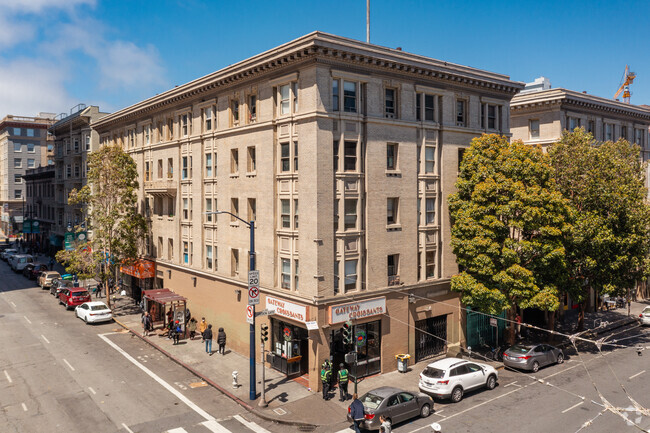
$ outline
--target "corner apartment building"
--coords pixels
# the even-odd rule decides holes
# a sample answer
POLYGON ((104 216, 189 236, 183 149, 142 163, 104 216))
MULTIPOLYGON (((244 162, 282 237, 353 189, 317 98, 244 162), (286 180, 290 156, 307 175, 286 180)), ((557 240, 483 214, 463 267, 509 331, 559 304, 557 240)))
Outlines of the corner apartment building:
POLYGON ((7 115, 0 122, 0 199, 1 211, 0 216, 2 229, 7 236, 20 234, 25 213, 24 205, 25 195, 25 185, 22 177, 27 170, 48 164, 53 154, 53 145, 48 136, 47 129, 53 122, 54 115, 49 113, 40 113, 37 117, 7 115))
POLYGON ((53 246, 50 242, 50 236, 51 230, 54 220, 56 206, 54 181, 55 177, 55 168, 52 159, 52 164, 31 169, 27 169, 23 177, 25 184, 26 195, 25 204, 25 215, 32 223, 27 222, 30 226, 26 235, 27 240, 41 247, 43 252, 54 252, 53 246))
POLYGON ((644 162, 650 158, 650 146, 648 142, 648 135, 650 124, 650 108, 624 103, 619 101, 561 88, 551 88, 550 82, 542 77, 534 82, 526 84, 526 88, 512 99, 510 107, 512 140, 518 139, 527 144, 549 145, 557 141, 565 130, 573 131, 578 126, 593 134, 595 139, 601 141, 614 141, 623 138, 641 147, 644 162))
MULTIPOLYGON (((155 265, 154 286, 168 288, 188 298, 193 315, 227 330, 230 348, 248 354, 249 330, 246 319, 249 228, 227 214, 205 215, 221 209, 256 223, 256 266, 260 273, 261 307, 276 310, 268 319, 271 329, 269 365, 289 375, 309 373, 310 387, 318 389, 320 363, 331 355, 337 367, 347 351, 357 350, 359 377, 395 369, 395 353, 410 353, 417 361, 440 353, 464 340, 459 296, 450 291, 450 277, 458 270, 450 246, 449 216, 446 201, 457 177, 460 151, 483 132, 509 133, 509 100, 524 85, 497 74, 319 32, 315 32, 94 121, 101 143, 120 143, 136 160, 141 176, 141 210, 148 216, 151 230, 145 254, 155 265), (355 344, 346 347, 341 340, 341 326, 351 319, 355 344), (307 322, 317 322, 318 329, 307 329, 307 322)), ((125 276, 135 297, 147 282, 125 276)))
POLYGON ((57 116, 57 121, 48 129, 55 139, 55 153, 54 162, 56 175, 54 181, 56 207, 52 216, 53 223, 51 227, 49 242, 58 249, 63 246, 64 235, 69 227, 74 227, 85 221, 85 215, 83 210, 79 205, 68 205, 68 195, 72 189, 79 189, 86 184, 87 160, 89 153, 99 148, 99 135, 91 129, 90 124, 108 113, 99 112, 99 107, 80 104, 72 108, 69 115, 63 114, 57 116))

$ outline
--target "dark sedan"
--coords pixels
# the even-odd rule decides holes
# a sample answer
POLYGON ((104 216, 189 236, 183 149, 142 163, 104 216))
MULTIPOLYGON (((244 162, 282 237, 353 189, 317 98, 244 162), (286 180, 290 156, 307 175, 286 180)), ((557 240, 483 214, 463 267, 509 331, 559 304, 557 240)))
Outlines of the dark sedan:
POLYGON ((555 347, 547 344, 522 344, 513 345, 505 351, 503 357, 503 361, 506 366, 513 368, 537 372, 540 367, 556 363, 560 364, 564 362, 564 355, 561 349, 555 347))
POLYGON ((26 265, 22 272, 24 276, 31 280, 34 280, 38 278, 42 272, 48 271, 48 267, 46 264, 36 263, 31 263, 26 265))
MULTIPOLYGON (((365 420, 360 425, 360 427, 369 430, 379 430, 381 424, 379 417, 383 415, 392 425, 419 416, 424 418, 429 416, 433 409, 434 403, 431 397, 422 393, 414 393, 391 387, 379 387, 365 394, 359 398, 364 407, 365 420)), ((353 422, 350 415, 350 410, 348 407, 348 421, 353 422)))

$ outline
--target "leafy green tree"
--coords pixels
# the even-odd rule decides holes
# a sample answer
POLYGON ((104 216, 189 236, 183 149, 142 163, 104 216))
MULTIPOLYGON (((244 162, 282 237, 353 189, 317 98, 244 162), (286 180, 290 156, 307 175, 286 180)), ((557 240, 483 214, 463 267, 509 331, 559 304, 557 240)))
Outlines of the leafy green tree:
POLYGON ((88 214, 87 224, 92 231, 92 240, 93 250, 99 254, 101 265, 99 275, 100 280, 106 289, 107 300, 110 307, 110 299, 106 282, 110 276, 115 276, 116 267, 123 263, 131 263, 138 257, 138 250, 146 232, 146 223, 144 218, 137 210, 138 173, 135 161, 118 145, 107 145, 90 154, 88 161, 88 184, 78 190, 72 190, 69 197, 69 203, 87 204, 88 214))
POLYGON ((640 159, 639 147, 621 139, 616 142, 597 143, 591 134, 587 133, 580 127, 573 132, 565 132, 559 142, 548 148, 558 186, 575 210, 576 220, 565 241, 569 276, 565 289, 574 301, 580 303, 579 329, 583 329, 586 304, 592 288, 598 293, 609 293, 613 295, 624 295, 647 271, 648 250, 650 246, 650 212, 646 203, 645 166, 640 159))
POLYGON ((88 279, 92 278, 96 275, 96 271, 100 262, 100 256, 97 254, 92 252, 92 246, 88 241, 81 243, 75 241, 74 249, 70 250, 63 249, 56 253, 56 260, 64 265, 67 273, 77 275, 78 278, 84 282, 88 279))
MULTIPOLYGON (((451 289, 461 293, 463 303, 486 313, 498 314, 507 309, 509 319, 513 321, 517 308, 537 308, 547 311, 556 311, 559 305, 558 292, 566 271, 565 249, 562 243, 564 233, 570 229, 571 208, 556 187, 548 157, 538 148, 518 142, 510 143, 506 137, 495 135, 484 135, 472 140, 471 147, 465 152, 456 186, 457 192, 449 196, 449 205, 452 219, 451 244, 462 272, 452 277, 451 289)), ((514 340, 514 327, 510 326, 509 342, 514 340)))

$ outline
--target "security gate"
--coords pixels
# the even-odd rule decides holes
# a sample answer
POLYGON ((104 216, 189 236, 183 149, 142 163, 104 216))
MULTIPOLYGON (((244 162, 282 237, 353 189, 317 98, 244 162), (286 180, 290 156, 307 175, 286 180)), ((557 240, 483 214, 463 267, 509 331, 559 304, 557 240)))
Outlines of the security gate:
POLYGON ((418 321, 415 322, 415 363, 434 356, 446 351, 447 331, 447 316, 443 315, 418 321))
POLYGON ((496 347, 503 339, 506 321, 501 319, 505 319, 506 311, 502 312, 499 316, 491 316, 478 312, 467 309, 466 333, 467 339, 467 346, 477 348, 485 344, 496 347), (490 325, 490 318, 497 318, 497 327, 490 325))

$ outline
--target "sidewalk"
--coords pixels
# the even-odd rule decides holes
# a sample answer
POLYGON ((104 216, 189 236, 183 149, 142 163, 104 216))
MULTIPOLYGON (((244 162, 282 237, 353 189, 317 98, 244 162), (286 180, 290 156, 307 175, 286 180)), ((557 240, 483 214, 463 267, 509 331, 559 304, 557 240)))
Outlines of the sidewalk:
MULTIPOLYGON (((302 430, 337 431, 347 427, 346 417, 347 408, 351 401, 339 402, 337 389, 334 398, 324 401, 320 392, 307 388, 302 384, 266 366, 266 392, 267 408, 258 407, 259 398, 253 402, 249 398, 249 358, 227 349, 224 356, 217 354, 214 342, 212 357, 206 354, 204 345, 198 336, 192 341, 185 339, 175 346, 171 340, 159 335, 160 331, 153 332, 147 337, 142 336, 141 316, 138 308, 130 298, 117 295, 114 299, 114 313, 117 323, 144 340, 179 364, 224 393, 250 411, 265 419, 284 424, 299 426, 302 430), (233 387, 232 371, 238 371, 238 387, 233 387)), ((427 364, 435 360, 434 358, 409 366, 408 372, 402 373, 395 371, 366 378, 359 382, 358 387, 359 394, 380 386, 394 386, 414 391, 418 389, 419 374, 427 364)), ((642 309, 650 303, 646 302, 633 302, 631 308, 631 317, 627 318, 627 308, 586 314, 585 328, 597 334, 634 323, 642 309), (598 327, 599 323, 609 322, 609 325, 598 327)), ((258 360, 256 366, 257 382, 256 389, 259 395, 261 391, 261 365, 258 360)), ((349 383, 349 393, 353 394, 354 384, 349 383)), ((593 338, 593 335, 585 334, 584 338, 593 338)), ((503 364, 491 363, 496 367, 503 364)))

